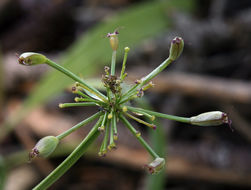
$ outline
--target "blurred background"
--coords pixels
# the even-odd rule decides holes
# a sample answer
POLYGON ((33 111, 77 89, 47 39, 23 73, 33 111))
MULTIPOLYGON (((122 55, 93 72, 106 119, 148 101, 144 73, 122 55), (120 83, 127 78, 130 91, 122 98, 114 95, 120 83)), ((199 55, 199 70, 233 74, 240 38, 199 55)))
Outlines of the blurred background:
MULTIPOLYGON (((33 67, 20 66, 17 62, 17 54, 28 51, 43 53, 49 58, 66 67, 97 87, 100 85, 100 79, 105 65, 110 65, 111 51, 106 34, 119 27, 120 49, 118 53, 121 58, 124 46, 129 46, 131 50, 128 57, 127 71, 128 75, 127 82, 131 83, 148 73, 168 57, 170 41, 176 36, 184 37, 185 47, 182 56, 153 81, 157 85, 147 92, 141 104, 160 112, 188 117, 208 111, 220 110, 227 113, 232 121, 233 133, 227 125, 215 127, 198 127, 166 120, 158 120, 158 130, 153 132, 141 126, 136 126, 141 131, 142 135, 160 154, 167 158, 167 169, 158 176, 149 176, 142 166, 151 161, 146 152, 132 135, 121 125, 119 131, 118 149, 109 153, 105 158, 98 157, 96 145, 90 147, 88 152, 60 179, 49 189, 72 190, 84 189, 89 190, 105 189, 136 190, 196 190, 251 189, 251 151, 250 147, 251 135, 250 119, 251 87, 250 81, 251 75, 251 1, 247 0, 238 1, 230 0, 180 0, 158 1, 134 0, 36 0, 0 0, 0 179, 0 189, 13 190, 22 190, 31 189, 65 159, 77 144, 83 139, 90 129, 91 125, 85 127, 66 138, 54 154, 48 159, 37 158, 31 163, 27 163, 29 151, 40 138, 49 135, 57 135, 94 113, 98 108, 89 108, 59 109, 58 104, 62 102, 73 102, 74 96, 70 91, 73 81, 44 65, 33 67)), ((121 64, 121 59, 117 59, 117 70, 121 64)), ((97 142, 98 146, 102 139, 97 142)))

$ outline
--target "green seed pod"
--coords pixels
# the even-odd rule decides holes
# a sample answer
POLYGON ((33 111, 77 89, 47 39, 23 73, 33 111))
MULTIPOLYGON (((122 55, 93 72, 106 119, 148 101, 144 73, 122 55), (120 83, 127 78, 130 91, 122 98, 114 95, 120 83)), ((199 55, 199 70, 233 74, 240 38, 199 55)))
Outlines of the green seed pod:
POLYGON ((196 116, 191 117, 190 119, 190 123, 194 125, 203 126, 215 126, 220 125, 224 123, 231 124, 231 122, 228 117, 227 114, 219 111, 210 111, 212 112, 208 112, 200 114, 196 116))
POLYGON ((57 137, 51 136, 46 136, 38 141, 38 142, 32 150, 29 155, 30 159, 30 160, 38 156, 44 157, 48 157, 54 151, 57 146, 59 142, 59 139, 57 137))
POLYGON ((37 53, 29 52, 25 52, 27 53, 24 53, 20 55, 18 60, 19 64, 26 65, 26 66, 30 66, 39 64, 43 64, 45 63, 47 59, 44 55, 37 53))
POLYGON ((160 172, 165 166, 165 159, 163 158, 157 157, 159 158, 157 158, 152 162, 149 164, 145 166, 148 170, 150 173, 151 174, 156 174, 160 172))
POLYGON ((176 37, 172 40, 171 44, 169 56, 170 59, 174 61, 174 60, 178 59, 182 52, 183 51, 184 43, 183 39, 180 37, 176 37))

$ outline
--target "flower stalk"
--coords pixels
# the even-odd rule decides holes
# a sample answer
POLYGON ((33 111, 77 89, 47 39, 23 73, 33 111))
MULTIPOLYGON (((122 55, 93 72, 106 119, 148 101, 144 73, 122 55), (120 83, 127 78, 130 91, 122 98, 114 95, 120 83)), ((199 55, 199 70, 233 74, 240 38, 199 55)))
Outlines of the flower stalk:
POLYGON ((141 136, 141 133, 135 129, 127 119, 127 117, 141 124, 143 124, 155 130, 157 125, 151 123, 157 117, 195 125, 200 126, 214 126, 226 123, 230 125, 231 122, 225 113, 217 111, 204 113, 193 117, 182 117, 170 115, 136 107, 128 106, 128 102, 136 98, 141 98, 146 93, 144 92, 155 85, 150 81, 155 77, 174 61, 178 59, 183 51, 184 43, 183 39, 179 37, 174 38, 170 46, 169 57, 165 60, 156 68, 146 76, 136 81, 133 87, 123 94, 121 83, 123 83, 127 75, 125 72, 127 57, 130 49, 127 47, 123 50, 125 51, 120 76, 115 76, 116 58, 116 54, 119 43, 117 29, 112 33, 108 33, 107 36, 109 39, 112 51, 111 70, 107 65, 104 69, 105 74, 102 77, 102 81, 106 90, 107 97, 96 89, 86 83, 80 78, 70 71, 50 60, 41 54, 28 52, 21 55, 18 60, 20 64, 30 66, 40 64, 46 64, 61 72, 75 81, 75 86, 72 87, 72 93, 81 97, 75 97, 75 103, 63 103, 59 104, 60 108, 76 107, 83 106, 97 106, 99 110, 98 112, 55 137, 50 136, 41 139, 31 152, 30 157, 34 158, 36 155, 46 156, 50 155, 56 147, 59 141, 97 118, 98 120, 89 133, 85 138, 67 158, 50 174, 33 189, 38 190, 42 190, 46 189, 60 177, 84 154, 90 144, 99 136, 100 132, 103 132, 103 139, 99 151, 99 156, 105 156, 108 150, 116 148, 115 142, 118 138, 118 121, 120 120, 124 125, 137 139, 152 157, 153 161, 145 166, 151 174, 159 173, 165 166, 165 159, 160 157, 148 144, 141 136), (150 123, 146 122, 143 118, 137 116, 143 116, 147 118, 150 123))

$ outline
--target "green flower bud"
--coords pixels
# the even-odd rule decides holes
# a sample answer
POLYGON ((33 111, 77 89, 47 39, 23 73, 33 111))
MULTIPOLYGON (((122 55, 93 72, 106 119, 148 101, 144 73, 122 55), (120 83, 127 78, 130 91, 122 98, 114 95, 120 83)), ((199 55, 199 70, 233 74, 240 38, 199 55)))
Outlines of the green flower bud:
POLYGON ((24 53, 20 55, 18 60, 19 64, 26 65, 26 66, 30 66, 39 64, 43 64, 45 63, 47 59, 44 55, 37 53, 29 52, 25 52, 27 53, 24 53))
POLYGON ((194 125, 203 126, 215 126, 220 125, 224 123, 231 124, 231 119, 230 121, 227 115, 228 114, 218 111, 210 111, 212 112, 208 112, 200 114, 196 116, 191 117, 190 119, 190 123, 194 125))
POLYGON ((54 151, 57 146, 59 142, 59 139, 57 137, 51 136, 46 136, 38 141, 38 142, 29 154, 29 156, 30 160, 38 156, 44 157, 48 157, 54 151))
POLYGON ((127 54, 130 50, 130 48, 129 47, 125 47, 124 50, 127 54))
POLYGON ((165 169, 165 160, 166 159, 162 158, 159 157, 154 160, 154 161, 149 164, 145 166, 147 168, 151 175, 152 174, 156 174, 160 172, 164 167, 165 169))
POLYGON ((170 59, 174 61, 174 60, 178 59, 182 52, 183 51, 184 43, 183 39, 180 37, 176 37, 172 40, 171 44, 169 56, 170 59))

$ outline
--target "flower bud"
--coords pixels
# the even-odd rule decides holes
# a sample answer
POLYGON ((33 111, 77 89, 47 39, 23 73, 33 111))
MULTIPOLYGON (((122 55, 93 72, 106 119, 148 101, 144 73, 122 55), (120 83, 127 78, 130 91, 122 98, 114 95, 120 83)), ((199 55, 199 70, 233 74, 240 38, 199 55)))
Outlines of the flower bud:
POLYGON ((129 47, 125 47, 124 50, 127 54, 130 50, 130 48, 129 47))
POLYGON ((182 38, 180 37, 176 37, 172 40, 171 44, 169 56, 170 59, 174 61, 174 60, 178 59, 178 58, 181 54, 183 50, 184 44, 184 42, 182 38))
POLYGON ((118 34, 119 34, 117 30, 116 30, 112 33, 108 33, 107 36, 108 37, 110 41, 110 45, 113 51, 116 51, 118 48, 119 42, 118 38, 118 34))
POLYGON ((30 160, 38 156, 44 157, 48 157, 55 149, 57 146, 59 142, 59 139, 57 137, 51 136, 46 136, 38 141, 38 142, 29 154, 29 156, 30 160))
POLYGON ((194 125, 203 126, 215 126, 220 125, 224 123, 231 124, 231 122, 228 117, 227 114, 219 111, 210 111, 212 112, 208 112, 200 114, 196 116, 191 117, 190 119, 190 123, 194 125))
POLYGON ((151 174, 156 174, 160 172, 165 166, 165 159, 163 158, 157 157, 159 158, 157 158, 152 162, 149 164, 144 166, 148 169, 148 170, 150 173, 151 174))
POLYGON ((37 53, 29 52, 25 52, 27 53, 24 53, 20 55, 18 60, 19 64, 26 65, 26 66, 30 66, 39 64, 43 64, 45 63, 47 59, 44 55, 37 53))

